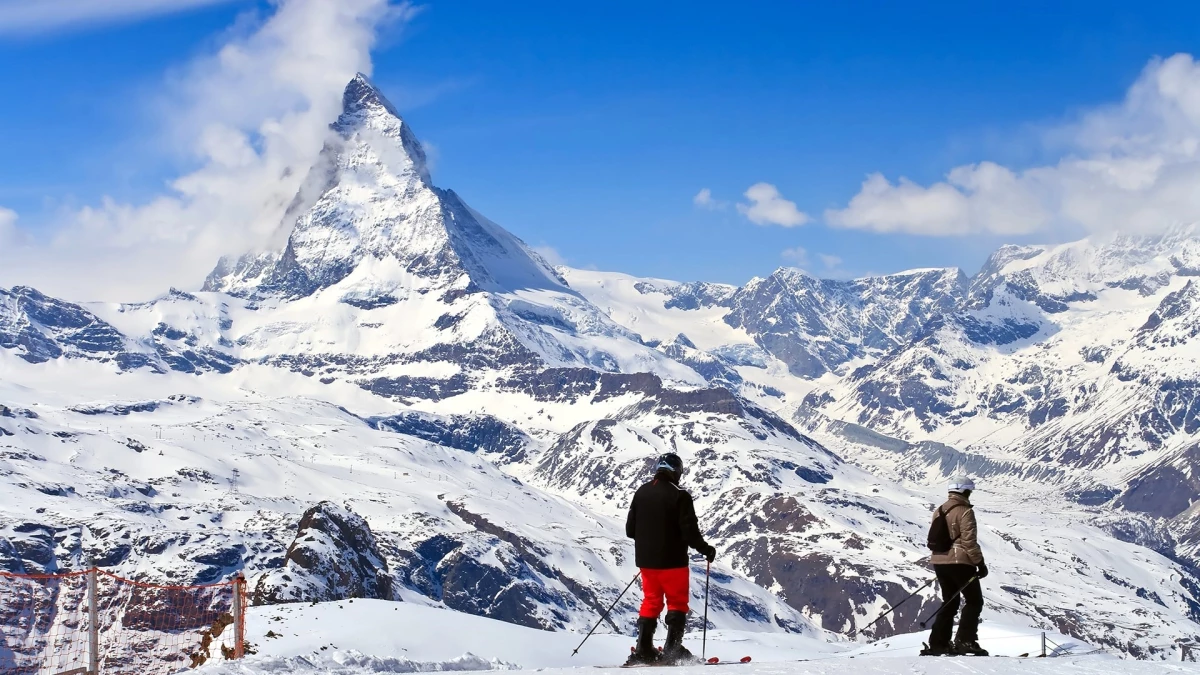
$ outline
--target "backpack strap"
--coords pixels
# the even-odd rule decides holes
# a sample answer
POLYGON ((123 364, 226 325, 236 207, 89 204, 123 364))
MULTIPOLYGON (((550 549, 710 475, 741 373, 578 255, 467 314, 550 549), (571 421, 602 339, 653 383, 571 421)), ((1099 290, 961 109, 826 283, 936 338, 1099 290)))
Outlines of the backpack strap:
MULTIPOLYGON (((967 508, 969 511, 972 507, 966 504, 956 503, 947 510, 945 510, 945 505, 939 506, 939 512, 944 519, 957 508, 967 508)), ((952 548, 954 543, 956 543, 961 536, 961 529, 960 532, 960 536, 952 538, 951 542, 952 548)), ((949 529, 947 519, 947 530, 949 529)))

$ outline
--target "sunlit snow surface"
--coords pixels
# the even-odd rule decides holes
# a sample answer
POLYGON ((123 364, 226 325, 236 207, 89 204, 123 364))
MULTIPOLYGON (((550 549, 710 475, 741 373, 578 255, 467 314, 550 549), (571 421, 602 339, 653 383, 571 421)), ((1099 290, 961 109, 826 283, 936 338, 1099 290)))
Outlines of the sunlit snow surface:
MULTIPOLYGON (((197 556, 229 552, 232 564, 244 559, 251 580, 277 562, 294 535, 298 515, 322 498, 347 503, 396 549, 409 550, 437 534, 465 537, 484 563, 502 570, 511 554, 458 517, 449 507, 456 504, 519 536, 538 543, 549 566, 611 598, 634 574, 621 524, 629 489, 644 478, 644 459, 673 447, 691 458, 707 444, 669 430, 696 422, 657 415, 625 416, 610 428, 618 450, 588 442, 553 458, 564 466, 543 469, 538 459, 555 436, 596 418, 615 415, 637 398, 618 397, 598 403, 539 402, 520 395, 475 390, 420 408, 436 414, 490 413, 542 435, 527 463, 497 467, 490 458, 371 428, 362 418, 397 412, 391 403, 351 385, 329 384, 269 367, 247 366, 227 375, 112 373, 99 364, 29 365, 0 352, 6 371, 0 395, 8 404, 36 411, 38 419, 5 418, 0 424, 15 435, 1 439, 0 484, 20 498, 3 503, 6 523, 53 522, 74 530, 63 555, 107 557, 119 546, 122 532, 163 543, 165 556, 132 555, 115 565, 118 572, 175 583, 236 571, 197 564, 197 556), (141 403, 157 406, 146 412, 86 414, 109 407, 141 403), (657 428, 676 438, 676 447, 650 432, 657 428)), ((710 617, 718 627, 778 631, 773 615, 811 632, 823 616, 798 612, 784 603, 779 588, 758 589, 746 579, 759 571, 741 556, 764 533, 801 555, 821 555, 846 584, 826 599, 831 610, 855 605, 851 618, 861 626, 930 576, 922 552, 928 509, 942 488, 901 487, 829 458, 810 446, 717 419, 706 428, 726 436, 706 468, 687 477, 710 537, 721 549, 719 586, 759 604, 769 620, 756 622, 734 608, 716 608, 710 617), (772 486, 746 476, 742 469, 782 461, 826 466, 832 482, 816 486, 790 472, 779 472, 772 486), (785 508, 815 515, 817 522, 757 521, 759 499, 786 498, 785 508), (837 595, 882 582, 895 585, 865 602, 837 595)), ((1045 617, 1079 622, 1080 629, 1101 631, 1120 644, 1169 645, 1188 633, 1183 589, 1170 561, 1144 548, 1118 541, 1089 523, 1084 511, 1048 505, 1037 488, 983 488, 977 497, 982 539, 994 572, 985 585, 987 619, 1009 623, 1045 621, 1045 617), (1149 589, 1158 599, 1137 597, 1137 588, 1149 589)), ((537 611, 543 620, 579 630, 591 623, 591 609, 577 604, 556 620, 550 604, 537 611)), ((800 602, 816 598, 811 588, 784 588, 800 602)), ((619 608, 622 625, 631 625, 632 597, 619 608)), ((570 596, 558 581, 548 580, 550 590, 570 596)))
MULTIPOLYGON (((621 517, 656 455, 670 450, 682 454, 706 535, 718 548, 711 622, 722 631, 752 630, 762 659, 776 640, 802 640, 802 656, 819 655, 930 578, 924 535, 949 473, 967 467, 981 480, 975 500, 987 560, 985 624, 1051 626, 1139 656, 1171 660, 1178 640, 1195 639, 1198 583, 1188 563, 1200 534, 1103 503, 1072 500, 1069 491, 1095 484, 1111 491, 1197 438, 1200 407, 1178 397, 1197 387, 1200 239, 1004 248, 974 281, 955 270, 924 270, 838 283, 786 268, 739 288, 552 268, 520 241, 429 181, 419 143, 378 92, 356 77, 330 144, 280 233, 290 247, 220 264, 201 293, 170 292, 147 303, 70 305, 22 289, 0 294, 0 405, 0 537, 26 552, 7 562, 39 572, 98 564, 128 576, 172 583, 204 582, 279 568, 301 513, 323 499, 344 504, 367 520, 401 583, 464 611, 565 631, 510 640, 539 657, 594 621, 595 605, 611 601, 635 573, 621 517), (501 451, 482 448, 484 437, 454 448, 378 422, 402 413, 428 420, 483 420, 522 439, 501 451), (450 559, 453 546, 465 572, 455 597, 421 576, 450 559)), ((471 642, 429 655, 388 647, 330 638, 278 658, 402 659, 358 666, 399 670, 569 666, 471 642)), ((910 629, 937 602, 930 590, 898 610, 880 634, 910 629)), ((377 638, 387 620, 340 621, 321 614, 322 631, 348 625, 377 638)), ((627 596, 615 610, 615 626, 632 627, 636 600, 627 596)), ((455 630, 503 635, 506 628, 446 624, 455 630)), ((993 661, 973 661, 904 667, 977 668, 993 661)), ((704 574, 695 566, 693 601, 704 574)))
MULTIPOLYGON (((296 673, 326 673, 342 675, 443 671, 533 669, 549 673, 595 673, 594 667, 620 665, 633 638, 602 633, 593 635, 574 657, 572 653, 584 635, 574 632, 544 632, 421 605, 417 602, 392 603, 360 600, 331 603, 252 608, 246 634, 258 653, 237 664, 214 664, 196 672, 212 675, 296 673)), ((708 634, 707 655, 733 662, 748 654, 754 661, 749 665, 728 665, 738 673, 775 675, 841 673, 1058 673, 1081 674, 1200 673, 1200 665, 1124 662, 1060 634, 1049 634, 1051 659, 1019 658, 1020 654, 1040 655, 1041 632, 983 624, 980 641, 998 658, 916 658, 925 635, 899 636, 864 646, 846 642, 833 644, 793 635, 716 631, 708 634)), ((692 632, 684 644, 699 655, 701 648, 701 635, 692 632)), ((672 672, 695 673, 723 672, 696 667, 672 672)))

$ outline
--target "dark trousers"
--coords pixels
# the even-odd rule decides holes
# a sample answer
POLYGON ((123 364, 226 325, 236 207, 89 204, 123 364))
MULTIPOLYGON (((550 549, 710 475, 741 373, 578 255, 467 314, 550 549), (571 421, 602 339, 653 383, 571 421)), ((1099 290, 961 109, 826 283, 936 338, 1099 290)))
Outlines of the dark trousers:
POLYGON ((976 574, 976 567, 971 565, 950 564, 948 565, 935 565, 935 571, 945 604, 937 616, 933 625, 929 641, 930 647, 945 647, 949 645, 955 617, 962 601, 965 602, 958 630, 957 638, 962 641, 977 641, 979 619, 983 606, 983 600, 981 586, 978 580, 970 581, 976 574))

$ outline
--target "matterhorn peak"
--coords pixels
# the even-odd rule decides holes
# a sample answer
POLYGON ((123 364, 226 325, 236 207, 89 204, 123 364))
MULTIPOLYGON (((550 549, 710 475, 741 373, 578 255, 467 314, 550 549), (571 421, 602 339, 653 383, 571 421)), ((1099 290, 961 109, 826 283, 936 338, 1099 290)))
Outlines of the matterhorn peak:
MULTIPOLYGON (((424 292, 436 289, 480 289, 492 291, 529 288, 566 290, 561 278, 516 238, 467 206, 454 192, 433 186, 420 142, 396 109, 366 76, 359 73, 345 86, 342 111, 331 127, 335 135, 328 141, 280 226, 289 232, 284 250, 220 262, 205 284, 205 289, 249 296, 278 295, 298 298, 341 283, 367 261, 359 282, 389 287, 366 303, 375 305, 404 294, 393 279, 382 285, 369 278, 377 260, 404 274, 424 292)), ((351 301, 362 304, 359 291, 353 292, 351 301)))
POLYGON ((344 114, 356 113, 369 108, 382 108, 394 116, 399 117, 398 113, 392 105, 364 73, 357 73, 346 86, 343 95, 343 110, 344 114))
POLYGON ((428 185, 432 185, 427 166, 426 158, 422 145, 395 107, 365 75, 358 73, 348 83, 343 93, 342 113, 331 128, 345 141, 358 140, 368 146, 369 154, 375 157, 386 159, 391 168, 400 173, 410 172, 428 185), (397 145, 404 152, 400 155, 394 152, 397 145))

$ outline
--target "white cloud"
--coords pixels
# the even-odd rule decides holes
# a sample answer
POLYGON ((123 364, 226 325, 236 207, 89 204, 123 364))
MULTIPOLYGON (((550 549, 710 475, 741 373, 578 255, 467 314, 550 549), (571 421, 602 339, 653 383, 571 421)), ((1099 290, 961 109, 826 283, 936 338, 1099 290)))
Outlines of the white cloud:
POLYGON ((210 5, 228 3, 235 0, 0 0, 0 34, 34 33, 94 24, 130 21, 152 16, 170 14, 210 5))
POLYGON ((1023 182, 1010 170, 989 161, 975 165, 959 167, 951 171, 946 181, 924 187, 901 177, 895 185, 878 173, 870 175, 845 209, 826 211, 826 220, 831 225, 847 228, 929 235, 959 235, 982 231, 1003 234, 1020 234, 1035 231, 1047 223, 1049 215, 1031 191, 1037 187, 1023 182))
MULTIPOLYGON (((813 256, 805 247, 796 246, 783 250, 780 254, 782 258, 788 261, 795 267, 807 270, 811 270, 814 265, 813 256)), ((840 267, 843 262, 841 258, 835 255, 816 253, 815 257, 820 263, 823 273, 833 273, 840 272, 840 267)))
POLYGON ((825 254, 818 254, 818 259, 820 259, 826 271, 833 271, 840 267, 844 261, 843 259, 835 255, 825 254))
POLYGON ((747 189, 744 195, 751 203, 739 203, 736 208, 752 222, 759 225, 777 225, 785 227, 793 227, 802 225, 810 221, 809 216, 799 210, 794 202, 784 199, 776 187, 770 183, 760 182, 747 189))
POLYGON ((781 252, 781 257, 789 261, 797 267, 804 268, 810 264, 809 254, 805 248, 797 246, 798 247, 787 248, 781 252))
POLYGON ((371 71, 370 51, 378 28, 389 21, 405 21, 414 13, 411 5, 379 0, 279 0, 272 15, 251 25, 244 24, 215 51, 168 75, 157 116, 169 122, 161 131, 164 146, 185 148, 199 168, 172 181, 166 193, 141 204, 124 204, 107 197, 94 205, 62 215, 60 229, 32 255, 0 256, 0 285, 27 283, 47 292, 77 299, 132 299, 151 296, 171 286, 195 289, 222 254, 236 254, 267 245, 287 232, 281 229, 281 216, 319 152, 340 109, 342 90, 356 72, 371 71))
MULTIPOLYGON (((441 150, 439 146, 426 139, 420 139, 420 144, 425 157, 426 170, 432 174, 436 172, 441 160, 441 150)), ((389 96, 389 101, 392 99, 389 96)))
POLYGON ((568 264, 566 258, 559 253, 554 247, 547 245, 540 245, 531 247, 533 251, 540 255, 544 260, 552 266, 565 266, 568 264))
POLYGON ((710 188, 702 188, 693 198, 693 203, 695 206, 709 210, 720 210, 727 207, 728 203, 723 201, 715 200, 712 196, 710 188))
POLYGON ((0 250, 13 248, 24 243, 21 231, 17 229, 17 224, 18 214, 12 210, 0 206, 0 250))
POLYGON ((1120 104, 1097 108, 1077 121, 1049 131, 1047 139, 1066 146, 1067 152, 1057 163, 1014 170, 988 161, 949 170, 945 180, 924 186, 902 178, 893 183, 881 175, 871 174, 845 208, 826 211, 826 222, 837 227, 937 236, 985 233, 1012 235, 1060 228, 1093 232, 1152 232, 1200 221, 1200 66, 1188 53, 1150 61, 1120 104))

